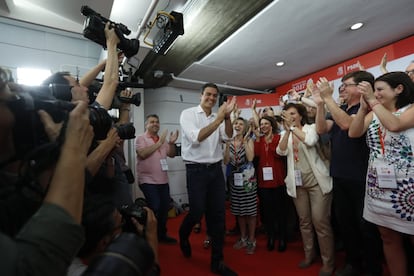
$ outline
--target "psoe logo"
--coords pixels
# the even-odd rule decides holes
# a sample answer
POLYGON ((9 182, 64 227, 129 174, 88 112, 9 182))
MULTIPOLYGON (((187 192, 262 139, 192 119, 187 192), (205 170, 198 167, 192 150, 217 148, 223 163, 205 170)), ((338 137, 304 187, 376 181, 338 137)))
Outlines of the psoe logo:
POLYGON ((344 75, 344 68, 345 67, 341 66, 337 68, 337 76, 340 76, 344 75))
POLYGON ((360 69, 360 63, 358 60, 356 63, 349 65, 347 65, 346 70, 348 72, 358 70, 360 69))

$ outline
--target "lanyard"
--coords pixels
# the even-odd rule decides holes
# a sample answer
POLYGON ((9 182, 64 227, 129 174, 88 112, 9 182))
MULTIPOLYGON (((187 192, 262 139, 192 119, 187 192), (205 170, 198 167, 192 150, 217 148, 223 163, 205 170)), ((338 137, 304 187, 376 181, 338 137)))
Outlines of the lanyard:
POLYGON ((378 134, 380 142, 381 150, 383 156, 385 152, 385 145, 384 143, 386 135, 386 131, 385 127, 383 131, 381 130, 381 126, 379 126, 378 129, 378 134))
POLYGON ((294 162, 297 163, 299 160, 299 144, 295 142, 296 140, 294 136, 293 135, 292 133, 292 145, 294 158, 294 162))
POLYGON ((264 138, 265 154, 266 166, 269 166, 268 157, 269 148, 269 144, 273 141, 273 133, 272 135, 269 143, 268 144, 265 136, 264 138))
POLYGON ((233 140, 234 150, 234 154, 235 164, 238 169, 239 163, 240 160, 239 159, 238 150, 236 142, 236 139, 233 140))

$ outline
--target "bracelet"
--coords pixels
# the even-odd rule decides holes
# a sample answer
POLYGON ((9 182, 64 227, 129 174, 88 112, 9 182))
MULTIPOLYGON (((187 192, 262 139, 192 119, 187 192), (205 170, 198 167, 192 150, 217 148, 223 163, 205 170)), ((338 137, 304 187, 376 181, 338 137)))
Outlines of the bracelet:
POLYGON ((379 101, 375 101, 375 103, 369 105, 372 111, 372 109, 377 105, 381 103, 379 101))
POLYGON ((122 108, 121 111, 130 111, 130 109, 128 108, 122 108))

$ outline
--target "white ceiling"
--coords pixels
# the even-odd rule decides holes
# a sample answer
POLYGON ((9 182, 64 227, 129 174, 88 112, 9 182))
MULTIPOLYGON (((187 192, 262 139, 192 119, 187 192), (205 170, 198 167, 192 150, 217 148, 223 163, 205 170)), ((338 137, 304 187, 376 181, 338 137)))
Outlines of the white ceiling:
MULTIPOLYGON (((282 0, 275 0, 251 20, 203 58, 187 67, 178 77, 200 81, 207 81, 258 90, 271 89, 279 85, 361 54, 368 52, 398 40, 414 34, 414 0, 282 0), (347 27, 358 21, 366 22, 361 30, 350 32, 347 27), (273 64, 281 59, 287 63, 284 67, 278 68, 273 64)), ((0 0, 0 16, 8 17, 78 33, 82 32, 84 16, 80 15, 80 7, 86 4, 104 16, 128 26, 133 32, 130 38, 136 36, 138 28, 150 5, 151 0, 0 0)), ((154 11, 162 10, 182 12, 186 0, 160 0, 154 11)), ((198 16, 202 16, 202 9, 199 15, 191 19, 184 13, 185 33, 190 33, 191 24, 185 21, 196 20, 198 16)), ((169 85, 179 85, 183 82, 173 81, 169 85)), ((191 0, 191 2, 205 2, 209 0, 191 0)), ((213 17, 210 24, 216 24, 213 17)))

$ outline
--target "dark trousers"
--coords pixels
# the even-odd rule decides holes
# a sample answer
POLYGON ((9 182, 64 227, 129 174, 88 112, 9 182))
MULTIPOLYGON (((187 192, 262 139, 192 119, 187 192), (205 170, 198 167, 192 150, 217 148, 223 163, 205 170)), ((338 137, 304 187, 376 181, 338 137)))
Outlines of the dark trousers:
POLYGON ((170 205, 170 192, 168 183, 166 184, 149 184, 145 183, 140 185, 140 187, 145 197, 149 207, 154 213, 157 219, 158 234, 158 238, 164 238, 167 234, 167 228, 166 226, 168 217, 168 213, 170 205))
POLYGON ((186 164, 187 185, 189 204, 189 212, 184 219, 179 229, 180 239, 188 239, 191 233, 193 226, 201 220, 204 213, 207 227, 207 233, 211 239, 211 263, 217 263, 223 259, 223 249, 225 229, 225 182, 221 165, 221 161, 217 163, 209 166, 200 164, 186 164))
POLYGON ((341 236, 344 243, 344 247, 346 255, 346 262, 359 269, 363 268, 374 275, 381 275, 382 267, 382 243, 377 226, 367 221, 362 217, 363 211, 365 191, 365 181, 358 181, 333 177, 333 202, 336 220, 339 227, 341 236))
POLYGON ((262 221, 264 225, 269 238, 275 238, 277 232, 279 236, 279 240, 285 240, 287 231, 287 216, 286 212, 287 208, 287 197, 286 186, 280 186, 276 188, 258 188, 259 204, 259 208, 261 209, 262 221))

